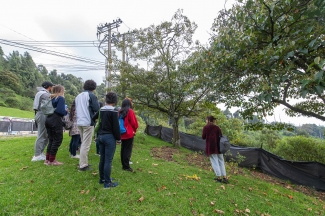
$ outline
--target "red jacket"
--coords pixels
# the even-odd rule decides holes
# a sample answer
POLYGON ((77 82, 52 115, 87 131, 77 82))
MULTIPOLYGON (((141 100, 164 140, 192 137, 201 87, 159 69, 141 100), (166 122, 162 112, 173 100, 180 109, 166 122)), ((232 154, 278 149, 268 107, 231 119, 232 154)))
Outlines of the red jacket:
POLYGON ((138 124, 134 111, 131 109, 130 108, 125 118, 124 119, 124 126, 126 129, 126 133, 122 134, 121 135, 121 140, 129 139, 135 136, 136 131, 138 127, 138 124))
POLYGON ((219 152, 220 146, 220 138, 222 135, 221 129, 217 126, 213 124, 206 124, 208 125, 204 126, 202 134, 202 139, 206 140, 206 153, 209 157, 212 154, 220 154, 220 150, 219 152))

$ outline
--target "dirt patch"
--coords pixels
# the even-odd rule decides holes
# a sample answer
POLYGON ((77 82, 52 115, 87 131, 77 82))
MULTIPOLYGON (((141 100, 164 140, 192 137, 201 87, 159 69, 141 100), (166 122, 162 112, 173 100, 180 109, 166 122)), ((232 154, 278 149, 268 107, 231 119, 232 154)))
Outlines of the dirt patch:
MULTIPOLYGON (((250 172, 252 176, 268 182, 272 184, 280 185, 284 187, 293 191, 297 191, 305 194, 309 196, 316 197, 321 200, 325 201, 325 192, 321 192, 305 186, 300 185, 290 184, 287 182, 273 177, 264 173, 260 172, 257 170, 251 170, 250 172)), ((195 152, 186 155, 187 164, 199 167, 199 168, 207 170, 211 170, 211 165, 210 161, 208 157, 202 154, 195 152)), ((178 149, 171 147, 164 146, 160 148, 152 148, 151 153, 153 157, 166 160, 167 161, 174 161, 173 155, 180 153, 178 149)), ((243 168, 236 168, 237 174, 244 173, 243 168)))
POLYGON ((163 159, 167 161, 174 161, 173 156, 175 154, 179 154, 179 149, 169 147, 165 146, 164 146, 160 148, 152 148, 151 151, 152 156, 156 158, 163 159))

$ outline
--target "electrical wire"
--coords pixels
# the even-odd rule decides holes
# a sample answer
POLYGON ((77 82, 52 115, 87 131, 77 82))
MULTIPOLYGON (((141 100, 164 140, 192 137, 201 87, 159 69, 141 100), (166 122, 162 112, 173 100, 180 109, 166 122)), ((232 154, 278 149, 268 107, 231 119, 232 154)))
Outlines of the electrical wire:
POLYGON ((0 44, 3 44, 16 47, 34 51, 42 53, 56 56, 70 59, 87 63, 92 64, 99 66, 105 66, 105 63, 99 61, 86 58, 68 54, 60 52, 57 52, 50 50, 40 48, 26 44, 12 41, 8 40, 0 39, 0 44))

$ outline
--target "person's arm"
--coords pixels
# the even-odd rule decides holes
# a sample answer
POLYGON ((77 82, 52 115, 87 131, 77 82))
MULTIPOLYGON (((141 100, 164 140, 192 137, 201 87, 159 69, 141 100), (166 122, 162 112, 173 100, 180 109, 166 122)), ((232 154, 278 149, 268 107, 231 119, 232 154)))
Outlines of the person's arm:
POLYGON ((59 96, 58 99, 57 105, 55 111, 57 113, 62 116, 68 115, 67 114, 67 112, 65 108, 65 101, 64 97, 59 96))
POLYGON ((205 126, 202 131, 202 139, 205 140, 206 138, 206 131, 205 126))
POLYGON ((118 118, 118 114, 117 112, 113 112, 112 117, 112 128, 114 137, 116 140, 120 140, 121 139, 120 130, 119 122, 118 118))
POLYGON ((93 93, 89 92, 90 101, 89 106, 94 113, 98 112, 98 111, 100 108, 99 103, 97 98, 93 93))
POLYGON ((137 131, 138 127, 138 122, 136 118, 136 116, 133 110, 131 108, 129 111, 130 117, 129 115, 130 119, 130 123, 135 133, 137 131))
POLYGON ((92 117, 92 119, 95 123, 98 119, 98 118, 100 110, 99 111, 95 113, 92 117))

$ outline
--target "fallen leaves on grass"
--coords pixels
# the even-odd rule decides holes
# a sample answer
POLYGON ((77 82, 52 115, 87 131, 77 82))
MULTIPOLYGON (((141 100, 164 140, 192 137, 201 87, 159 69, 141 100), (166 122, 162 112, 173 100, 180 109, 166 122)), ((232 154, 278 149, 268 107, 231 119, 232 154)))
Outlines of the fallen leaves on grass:
POLYGON ((225 190, 225 186, 223 185, 219 186, 224 190, 225 190))
POLYGON ((200 180, 200 177, 199 177, 195 174, 191 176, 187 175, 184 175, 187 180, 198 180, 196 181, 200 180))
POLYGON ((144 199, 143 195, 142 198, 141 196, 138 200, 138 202, 142 202, 144 199))
POLYGON ((94 197, 89 201, 93 202, 96 198, 96 195, 95 197, 94 197))
POLYGON ((23 170, 28 168, 28 166, 24 166, 26 167, 23 167, 19 170, 23 170))
POLYGON ((211 201, 210 204, 211 206, 215 205, 215 202, 211 201))
POLYGON ((94 176, 98 175, 98 172, 92 172, 93 177, 94 176))
POLYGON ((220 214, 224 214, 224 211, 218 209, 214 209, 216 210, 212 211, 220 214))

